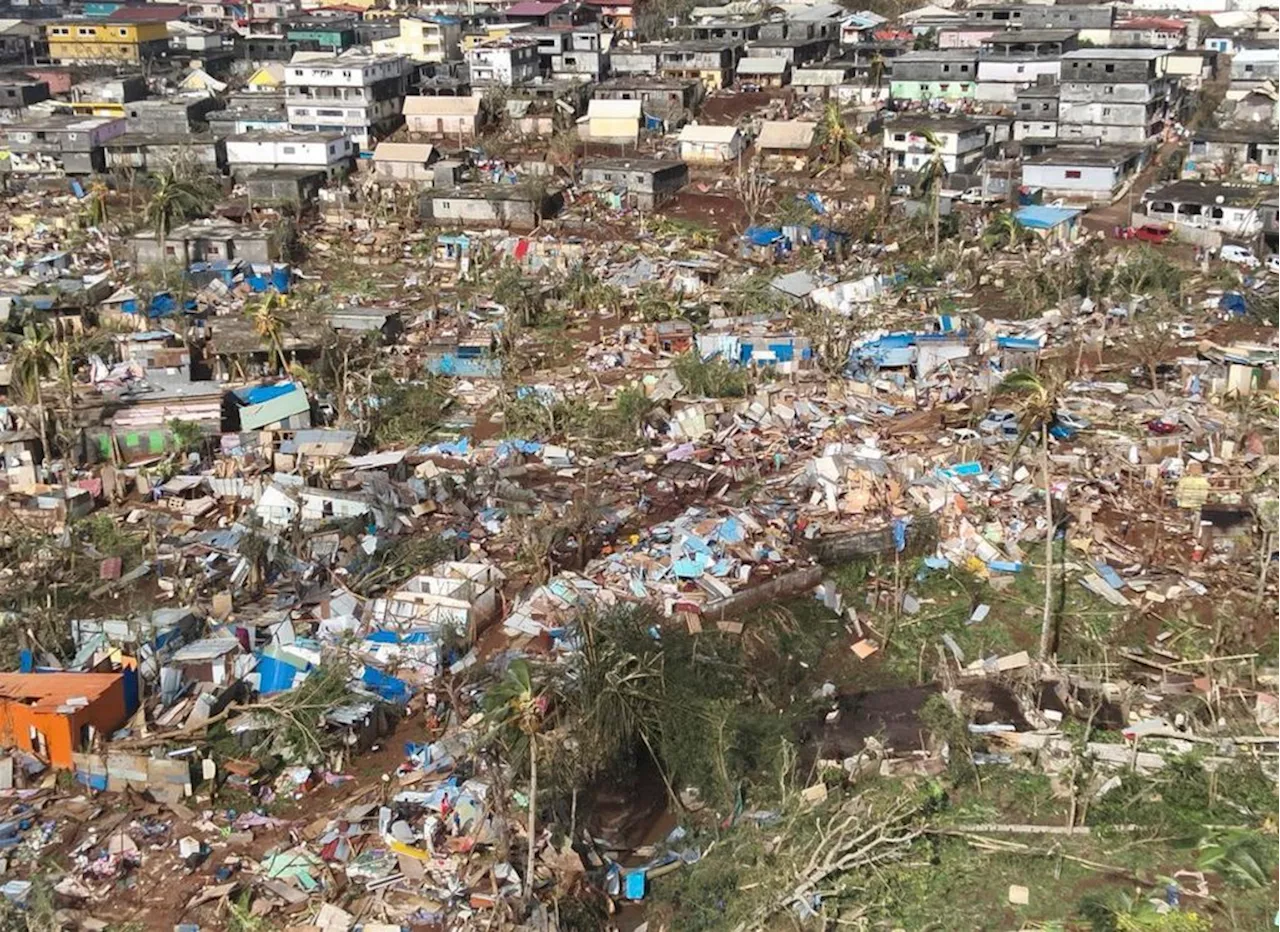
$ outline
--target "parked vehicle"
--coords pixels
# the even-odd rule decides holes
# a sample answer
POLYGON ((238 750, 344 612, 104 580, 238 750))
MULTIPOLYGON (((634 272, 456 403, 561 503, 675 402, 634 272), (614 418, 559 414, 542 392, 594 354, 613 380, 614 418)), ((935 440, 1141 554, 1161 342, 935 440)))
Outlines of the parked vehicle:
POLYGON ((1153 225, 1144 225, 1134 230, 1132 238, 1157 245, 1164 243, 1168 239, 1172 232, 1170 229, 1153 225))
POLYGON ((1090 429, 1091 423, 1087 419, 1060 409, 1055 415, 1054 420, 1049 429, 1050 436, 1060 440, 1069 440, 1074 438, 1080 431, 1090 429))
POLYGON ((1266 260, 1267 267, 1270 272, 1280 275, 1280 254, 1271 254, 1266 260))
POLYGON ((1223 261, 1253 269, 1260 266, 1260 260, 1246 247, 1228 244, 1221 247, 1219 251, 1219 258, 1223 261))
POLYGON ((1151 432, 1160 435, 1167 435, 1176 433, 1180 430, 1180 426, 1176 423, 1172 423, 1159 419, 1154 419, 1146 422, 1146 425, 1151 432))
POLYGON ((1197 335, 1196 327, 1186 322, 1179 322, 1173 325, 1173 332, 1179 339, 1186 340, 1195 339, 1197 335))
POLYGON ((1001 434, 1008 436, 1017 436, 1019 432, 1018 416, 1015 412, 1004 409, 992 409, 979 423, 978 427, 983 433, 1001 434))
POLYGON ((1002 198, 986 195, 981 187, 970 187, 963 192, 960 196, 960 200, 964 203, 978 205, 992 203, 997 203, 1002 198))

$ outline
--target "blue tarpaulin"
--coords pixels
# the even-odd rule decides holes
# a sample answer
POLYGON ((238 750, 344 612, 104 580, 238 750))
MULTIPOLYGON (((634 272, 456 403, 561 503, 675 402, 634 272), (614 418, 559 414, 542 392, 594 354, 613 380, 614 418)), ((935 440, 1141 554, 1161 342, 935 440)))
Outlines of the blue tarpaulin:
POLYGON ((1020 225, 1029 229, 1046 230, 1053 229, 1065 223, 1069 223, 1081 214, 1081 210, 1073 208, 1051 207, 1039 205, 1030 205, 1020 208, 1014 212, 1014 219, 1020 225))
POLYGON ((754 245, 759 246, 768 246, 776 243, 783 239, 783 235, 780 230, 763 227, 749 227, 744 234, 745 238, 754 245))
POLYGON ((384 673, 373 667, 365 666, 361 681, 367 686, 388 702, 402 703, 408 700, 410 693, 410 688, 404 681, 384 673))
POLYGON ((1219 308, 1236 316, 1244 316, 1247 312, 1247 306, 1243 295, 1238 292, 1226 292, 1219 301, 1219 308))

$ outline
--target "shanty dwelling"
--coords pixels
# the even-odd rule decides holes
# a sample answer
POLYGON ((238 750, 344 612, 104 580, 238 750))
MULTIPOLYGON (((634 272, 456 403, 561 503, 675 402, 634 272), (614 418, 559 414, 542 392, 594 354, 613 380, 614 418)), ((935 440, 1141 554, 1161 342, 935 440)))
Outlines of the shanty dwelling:
POLYGON ((403 314, 400 309, 382 307, 343 306, 327 314, 327 321, 330 327, 339 332, 356 333, 380 333, 385 340, 392 341, 404 330, 403 314))
POLYGON ((464 139, 474 138, 479 132, 481 120, 481 97, 428 96, 411 96, 404 99, 403 112, 408 132, 415 135, 464 139))
POLYGON ((161 243, 153 232, 141 232, 130 238, 135 260, 138 265, 157 265, 176 262, 184 268, 194 262, 238 259, 259 264, 269 264, 281 259, 281 241, 283 233, 281 229, 256 229, 225 221, 205 221, 186 224, 171 230, 161 243))
POLYGON ((745 147, 745 142, 741 131, 735 126, 719 126, 699 124, 689 124, 682 128, 678 139, 681 159, 688 163, 713 165, 733 162, 741 155, 745 147))
POLYGON ((619 201, 618 206, 630 206, 643 210, 652 210, 673 196, 688 182, 688 168, 682 161, 653 159, 619 159, 597 159, 583 164, 582 181, 584 185, 601 188, 607 193, 616 195, 619 201))
POLYGON ((839 98, 840 93, 837 89, 846 84, 853 72, 852 64, 833 62, 825 65, 821 64, 810 67, 795 69, 792 74, 791 85, 797 93, 803 96, 821 99, 839 98))
POLYGON ((580 133, 585 141, 633 146, 637 143, 642 115, 642 102, 638 99, 620 100, 592 99, 588 104, 585 122, 580 122, 580 133))
POLYGON ((59 769, 72 769, 74 753, 89 749, 99 736, 108 736, 122 726, 130 713, 126 676, 122 673, 0 673, 0 743, 32 753, 59 769))
POLYGON ((432 145, 425 143, 403 143, 383 142, 378 144, 373 155, 373 175, 381 181, 390 182, 411 182, 429 185, 434 182, 434 171, 431 166, 440 158, 438 150, 432 145))
POLYGON ((1260 126, 1240 126, 1236 127, 1199 129, 1192 136, 1189 153, 1183 165, 1182 179, 1196 179, 1213 180, 1240 177, 1262 183, 1273 183, 1277 175, 1277 167, 1280 162, 1280 145, 1275 128, 1260 126))
POLYGON ((286 381, 280 383, 244 388, 232 392, 229 399, 239 424, 239 429, 245 431, 305 429, 311 427, 310 412, 310 402, 304 389, 297 383, 286 381))
POLYGON ((814 145, 817 123, 806 121, 765 121, 755 142, 756 153, 763 159, 792 159, 802 162, 807 159, 814 145))
POLYGON ((497 615, 500 605, 500 587, 505 577, 497 567, 488 563, 470 562, 446 562, 435 565, 427 572, 414 577, 385 597, 374 599, 370 605, 371 624, 400 631, 420 629, 438 641, 444 630, 451 630, 471 641, 497 615))
POLYGON ((201 639, 187 644, 177 650, 170 658, 166 666, 177 670, 182 681, 202 685, 206 684, 219 688, 229 685, 244 674, 252 662, 252 657, 245 653, 239 640, 232 636, 201 639))
POLYGON ((1036 205, 1027 205, 1016 210, 1013 216, 1016 224, 1041 239, 1053 245, 1064 245, 1074 239, 1083 211, 1079 209, 1036 205))
POLYGON ((0 452, 3 456, 3 469, 0 473, 0 478, 3 482, 3 491, 26 492, 32 490, 37 484, 36 466, 43 460, 38 436, 33 430, 26 429, 22 430, 0 432, 0 452))

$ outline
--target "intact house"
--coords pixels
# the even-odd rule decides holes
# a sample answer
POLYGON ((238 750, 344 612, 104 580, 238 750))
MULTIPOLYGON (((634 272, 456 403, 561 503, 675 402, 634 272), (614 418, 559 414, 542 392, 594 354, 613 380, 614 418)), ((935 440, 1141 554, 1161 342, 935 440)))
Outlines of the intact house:
POLYGON ((749 85, 762 88, 780 88, 790 83, 791 65, 784 57, 744 57, 737 62, 736 74, 739 85, 749 85))
POLYGON ((403 114, 409 134, 436 138, 445 137, 461 140, 472 139, 478 134, 481 122, 481 99, 477 97, 429 96, 410 96, 403 100, 403 114))
POLYGON ((164 57, 169 52, 169 31, 164 22, 130 22, 89 19, 66 20, 58 19, 45 25, 45 35, 48 45, 48 56, 51 61, 63 64, 139 64, 164 57))
POLYGON ((699 80, 707 90, 717 90, 733 83, 737 62, 742 57, 743 44, 737 41, 707 40, 643 45, 626 49, 616 49, 611 52, 611 65, 615 75, 657 75, 667 78, 699 80))
POLYGON ((1029 30, 1044 29, 1105 30, 1111 29, 1114 18, 1114 10, 1110 5, 1100 4, 1093 5, 1075 4, 1050 5, 1022 4, 1016 5, 986 5, 976 6, 966 12, 967 21, 975 25, 993 25, 1003 29, 1020 28, 1029 30))
POLYGON ((1192 135, 1189 151, 1183 165, 1182 178, 1212 180, 1235 177, 1274 181, 1280 159, 1280 146, 1275 128, 1256 126, 1240 126, 1217 129, 1198 129, 1192 135))
POLYGON ((982 40, 978 53, 977 82, 974 96, 975 100, 993 103, 1013 103, 1018 90, 1043 81, 1058 81, 1062 53, 1076 48, 1076 31, 1066 29, 1061 30, 1021 30, 998 33, 982 40))
POLYGON ((917 171, 933 161, 934 151, 924 134, 931 133, 939 144, 937 150, 947 174, 973 171, 981 163, 987 140, 987 127, 976 121, 959 117, 941 117, 902 115, 884 125, 882 147, 893 168, 917 171))
POLYGON ((105 171, 104 144, 128 131, 126 121, 120 118, 55 115, 8 125, 6 132, 6 147, 10 154, 10 171, 16 173, 83 175, 105 171))
POLYGON ((1252 185, 1232 185, 1194 181, 1178 181, 1144 195, 1142 204, 1149 219, 1162 223, 1172 224, 1176 230, 1208 230, 1228 237, 1248 239, 1260 233, 1264 227, 1258 206, 1264 201, 1266 189, 1252 185))
POLYGON ((635 145, 638 140, 642 113, 642 103, 638 100, 613 100, 593 99, 589 102, 585 121, 580 125, 579 135, 591 142, 635 145))
POLYGON ((479 43, 465 50, 464 55, 473 85, 496 85, 509 87, 530 81, 539 76, 538 48, 535 40, 509 36, 479 43))
POLYGON ((518 185, 484 184, 468 184, 449 189, 437 190, 423 196, 420 205, 420 217, 443 226, 481 224, 516 229, 531 230, 537 227, 544 218, 552 216, 558 211, 562 198, 561 193, 548 194, 518 185))
POLYGON ((331 178, 340 176, 351 168, 355 154, 353 142, 345 133, 294 133, 288 134, 254 133, 228 137, 226 141, 226 158, 230 172, 238 177, 262 170, 291 169, 303 169, 322 172, 331 178))
POLYGON ((853 69, 850 64, 842 62, 828 62, 828 63, 795 69, 792 74, 791 85, 798 94, 819 99, 840 98, 839 88, 849 82, 853 74, 853 69))
POLYGON ((190 223, 171 229, 163 241, 158 241, 155 233, 148 231, 135 234, 130 241, 135 263, 139 265, 158 265, 164 263, 176 263, 185 268, 194 262, 225 260, 240 260, 257 264, 269 264, 282 258, 282 229, 255 229, 227 221, 204 221, 190 223))
POLYGON ((890 93, 894 100, 907 102, 914 101, 973 99, 976 91, 977 67, 977 50, 916 50, 897 56, 890 65, 890 93))
POLYGON ((206 132, 208 114, 221 107, 221 101, 210 95, 141 100, 124 103, 124 110, 128 131, 171 135, 189 133, 194 134, 206 132))
POLYGON ((1129 144, 1150 142, 1161 135, 1176 103, 1177 81, 1167 76, 1167 52, 1163 50, 1089 48, 1066 53, 1062 57, 1058 136, 1062 138, 1129 144))
POLYGON ((586 162, 582 168, 582 181, 584 185, 618 194, 623 204, 645 211, 652 210, 675 195, 688 181, 688 168, 682 161, 651 159, 635 159, 609 158, 586 162))
POLYGON ((461 25, 457 19, 443 16, 431 17, 401 16, 398 22, 398 35, 373 40, 372 49, 375 54, 404 56, 416 63, 436 63, 455 60, 461 57, 460 49, 461 25))
POLYGON ((301 132, 338 132, 348 135, 361 147, 368 148, 374 139, 385 138, 402 124, 402 106, 413 66, 407 58, 397 55, 355 55, 348 53, 330 58, 296 58, 286 67, 286 108, 290 129, 301 132))
POLYGON ((682 128, 678 139, 680 158, 686 162, 701 164, 720 164, 732 162, 741 155, 745 147, 745 142, 741 131, 735 126, 718 126, 698 124, 689 124, 682 128))
POLYGON ((383 142, 378 144, 373 155, 373 175, 380 180, 388 182, 404 181, 433 184, 435 175, 432 165, 441 158, 438 150, 432 145, 424 143, 401 143, 383 142))
POLYGON ((771 38, 762 38, 748 42, 748 54, 755 58, 771 57, 785 59, 793 68, 822 60, 826 58, 834 43, 826 39, 798 35, 794 36, 771 38))
POLYGON ((131 169, 144 172, 159 172, 173 164, 193 164, 209 174, 222 174, 227 165, 225 141, 210 135, 198 135, 128 132, 106 143, 104 147, 105 166, 109 170, 131 169))
POLYGON ((1043 190, 1045 199, 1060 198, 1072 203, 1107 204, 1112 202, 1126 181, 1137 173, 1144 163, 1146 148, 1138 146, 1074 146, 1062 145, 1023 159, 1022 168, 1022 187, 1043 190))
POLYGON ((1059 104, 1059 84, 1036 84, 1019 90, 1016 94, 1014 106, 1016 120, 1014 124, 1014 138, 1019 141, 1027 139, 1055 139, 1058 134, 1059 104))
POLYGON ((810 121, 764 121, 755 143, 756 152, 762 159, 781 158, 806 158, 813 147, 818 124, 810 121))

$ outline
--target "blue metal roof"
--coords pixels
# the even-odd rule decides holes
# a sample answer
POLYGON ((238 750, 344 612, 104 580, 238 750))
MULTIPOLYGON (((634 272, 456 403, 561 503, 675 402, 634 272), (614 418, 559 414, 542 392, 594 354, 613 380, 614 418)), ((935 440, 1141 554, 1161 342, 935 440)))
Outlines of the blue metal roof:
POLYGON ((1055 228, 1074 219, 1082 213, 1081 209, 1042 206, 1038 205, 1029 205, 1019 208, 1014 214, 1014 219, 1019 225, 1032 229, 1041 229, 1046 230, 1055 228))

